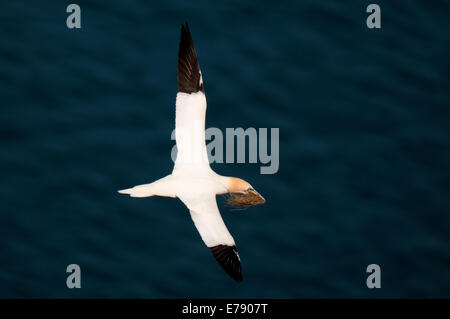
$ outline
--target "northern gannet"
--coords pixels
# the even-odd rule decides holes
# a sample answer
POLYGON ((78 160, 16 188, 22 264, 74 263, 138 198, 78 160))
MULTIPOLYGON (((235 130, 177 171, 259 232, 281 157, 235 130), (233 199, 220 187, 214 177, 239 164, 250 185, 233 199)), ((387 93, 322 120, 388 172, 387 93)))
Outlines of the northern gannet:
POLYGON ((234 177, 227 177, 219 175, 210 168, 205 141, 205 118, 207 106, 202 76, 192 38, 187 23, 181 26, 181 37, 179 47, 177 76, 178 80, 178 92, 176 98, 176 126, 175 131, 177 154, 173 170, 171 174, 152 183, 117 191, 122 194, 128 194, 132 197, 141 197, 160 196, 178 198, 188 207, 192 219, 202 239, 227 274, 237 281, 243 281, 240 259, 235 242, 223 221, 216 202, 216 195, 229 194, 228 204, 240 207, 246 207, 264 203, 265 199, 247 182, 242 179, 234 177))

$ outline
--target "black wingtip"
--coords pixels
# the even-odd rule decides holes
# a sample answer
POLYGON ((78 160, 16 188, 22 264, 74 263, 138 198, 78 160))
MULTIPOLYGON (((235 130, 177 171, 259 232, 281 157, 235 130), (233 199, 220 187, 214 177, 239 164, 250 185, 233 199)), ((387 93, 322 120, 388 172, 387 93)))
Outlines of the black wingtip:
POLYGON ((190 35, 190 32, 189 27, 187 22, 186 22, 182 24, 181 25, 181 37, 183 40, 184 36, 185 35, 190 35))
POLYGON ((186 22, 181 25, 181 33, 178 57, 178 70, 177 74, 178 80, 178 92, 193 93, 200 91, 204 92, 203 83, 200 69, 195 48, 193 42, 189 28, 188 23, 186 22))
POLYGON ((229 276, 238 282, 241 282, 243 279, 240 258, 236 248, 236 246, 218 245, 213 247, 209 247, 212 253, 217 261, 222 267, 229 276))

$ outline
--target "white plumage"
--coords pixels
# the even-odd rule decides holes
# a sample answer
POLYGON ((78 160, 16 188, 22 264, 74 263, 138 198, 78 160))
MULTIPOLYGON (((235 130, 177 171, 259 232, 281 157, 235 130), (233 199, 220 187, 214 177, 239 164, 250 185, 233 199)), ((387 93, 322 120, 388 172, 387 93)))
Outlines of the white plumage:
POLYGON ((210 168, 205 141, 205 120, 207 103, 203 87, 203 81, 195 50, 187 24, 182 26, 178 62, 178 91, 176 99, 176 128, 175 132, 177 149, 177 156, 173 170, 171 174, 154 182, 119 191, 119 193, 128 194, 132 197, 146 197, 153 196, 178 197, 189 209, 192 219, 203 241, 211 250, 214 256, 228 274, 237 281, 242 281, 242 274, 240 260, 234 240, 223 221, 216 202, 216 195, 231 193, 239 193, 239 197, 249 193, 262 199, 257 204, 263 203, 264 199, 245 181, 237 178, 220 176, 210 168))

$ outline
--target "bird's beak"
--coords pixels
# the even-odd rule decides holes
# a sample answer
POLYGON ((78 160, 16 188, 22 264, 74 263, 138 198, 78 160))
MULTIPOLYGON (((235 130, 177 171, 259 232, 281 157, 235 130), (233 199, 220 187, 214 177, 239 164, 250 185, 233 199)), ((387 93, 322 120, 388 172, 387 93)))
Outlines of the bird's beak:
POLYGON ((263 204, 267 201, 257 192, 257 191, 252 188, 247 189, 247 190, 234 193, 231 193, 229 197, 226 202, 228 206, 238 208, 246 208, 252 206, 263 204))
POLYGON ((258 193, 255 189, 251 188, 247 191, 253 196, 251 196, 254 203, 254 205, 264 204, 266 201, 262 195, 258 193))

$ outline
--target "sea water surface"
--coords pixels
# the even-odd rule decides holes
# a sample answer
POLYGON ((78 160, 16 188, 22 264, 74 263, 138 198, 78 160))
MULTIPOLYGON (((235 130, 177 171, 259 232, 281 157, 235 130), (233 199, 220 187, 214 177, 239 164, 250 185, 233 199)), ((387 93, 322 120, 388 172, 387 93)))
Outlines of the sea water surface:
POLYGON ((366 22, 368 1, 170 1, 80 1, 83 28, 73 31, 66 27, 68 1, 16 1, 0 3, 0 297, 64 298, 99 297, 147 298, 226 297, 240 298, 419 297, 450 297, 450 38, 449 1, 377 1, 382 11, 382 29, 367 29, 366 22), (218 266, 198 234, 183 203, 169 198, 134 199, 117 194, 116 190, 153 181, 170 173, 176 91, 176 67, 180 25, 188 20, 201 64, 208 103, 206 127, 229 128, 279 128, 279 171, 272 175, 260 175, 260 164, 211 164, 218 173, 247 179, 267 200, 267 204, 242 211, 229 211, 218 198, 223 217, 237 244, 242 262, 244 281, 236 284, 218 266), (75 263, 81 266, 81 289, 66 288, 66 266, 75 263), (381 266, 381 289, 366 288, 366 266, 375 263, 381 266))

